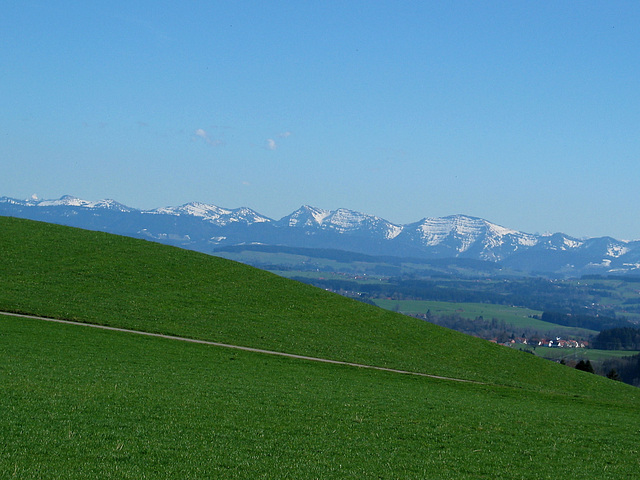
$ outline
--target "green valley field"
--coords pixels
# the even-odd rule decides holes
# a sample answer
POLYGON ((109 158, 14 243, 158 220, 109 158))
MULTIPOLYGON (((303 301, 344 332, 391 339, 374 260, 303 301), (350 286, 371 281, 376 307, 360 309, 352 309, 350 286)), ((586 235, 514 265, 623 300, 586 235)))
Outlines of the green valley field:
POLYGON ((443 479, 638 478, 640 471, 640 389, 586 373, 227 260, 133 239, 10 218, 0 218, 0 310, 125 328, 469 380, 462 382, 290 358, 183 341, 5 315, 0 316, 0 478, 80 479, 89 478, 301 478, 426 478, 443 479))

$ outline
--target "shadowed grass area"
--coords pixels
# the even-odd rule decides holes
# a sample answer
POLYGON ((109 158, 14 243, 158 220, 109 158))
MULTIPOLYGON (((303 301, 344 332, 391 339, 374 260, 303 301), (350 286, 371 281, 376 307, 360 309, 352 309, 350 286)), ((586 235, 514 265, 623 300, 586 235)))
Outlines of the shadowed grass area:
POLYGON ((505 479, 574 478, 633 479, 640 473, 638 446, 640 416, 633 395, 610 402, 566 395, 533 392, 515 388, 467 384, 297 360, 174 341, 10 317, 0 316, 0 412, 0 470, 5 478, 74 479, 87 478, 150 479, 171 478, 366 478, 505 479))

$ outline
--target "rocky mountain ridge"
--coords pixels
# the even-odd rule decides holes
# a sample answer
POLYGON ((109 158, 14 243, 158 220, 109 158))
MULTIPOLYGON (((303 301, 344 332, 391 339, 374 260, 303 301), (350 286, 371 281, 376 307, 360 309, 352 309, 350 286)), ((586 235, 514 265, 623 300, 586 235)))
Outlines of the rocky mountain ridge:
POLYGON ((628 242, 609 237, 578 239, 561 233, 538 235, 521 232, 500 226, 483 219, 462 215, 422 219, 410 224, 398 225, 376 216, 345 209, 330 211, 306 205, 279 220, 274 220, 245 207, 231 209, 195 202, 175 207, 164 207, 151 210, 141 210, 129 207, 112 200, 88 201, 71 196, 64 196, 56 200, 0 198, 0 215, 20 217, 147 239, 213 254, 217 248, 233 245, 258 244, 313 248, 337 249, 372 255, 386 255, 427 259, 466 258, 495 262, 516 270, 567 275, 578 275, 587 273, 608 274, 632 274, 640 272, 640 241, 628 242))

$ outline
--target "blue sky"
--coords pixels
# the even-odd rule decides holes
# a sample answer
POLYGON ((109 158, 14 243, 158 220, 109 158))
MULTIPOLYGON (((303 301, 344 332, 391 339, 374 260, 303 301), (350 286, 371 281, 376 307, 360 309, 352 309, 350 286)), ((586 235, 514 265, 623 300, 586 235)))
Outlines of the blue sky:
POLYGON ((427 217, 464 213, 531 233, 562 231, 576 237, 609 235, 622 239, 640 239, 640 1, 533 2, 419 1, 226 2, 184 1, 39 2, 5 1, 0 9, 0 159, 0 196, 56 198, 68 193, 91 201, 110 197, 135 208, 153 208, 199 201, 229 208, 247 206, 277 220, 305 203, 329 210, 342 207, 377 215, 395 223, 409 223, 427 217))

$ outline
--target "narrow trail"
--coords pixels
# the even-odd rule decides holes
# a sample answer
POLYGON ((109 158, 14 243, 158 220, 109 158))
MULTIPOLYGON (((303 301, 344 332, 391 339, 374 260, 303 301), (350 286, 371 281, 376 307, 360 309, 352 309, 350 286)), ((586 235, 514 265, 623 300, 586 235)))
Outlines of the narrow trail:
POLYGON ((432 378, 442 380, 478 384, 483 385, 486 383, 471 380, 455 378, 423 373, 370 365, 301 355, 243 346, 177 336, 128 329, 95 324, 41 317, 33 315, 19 314, 7 312, 0 312, 0 315, 24 318, 70 325, 94 328, 118 332, 141 335, 178 341, 200 344, 270 355, 280 356, 295 359, 339 365, 376 370, 394 373, 432 378))

